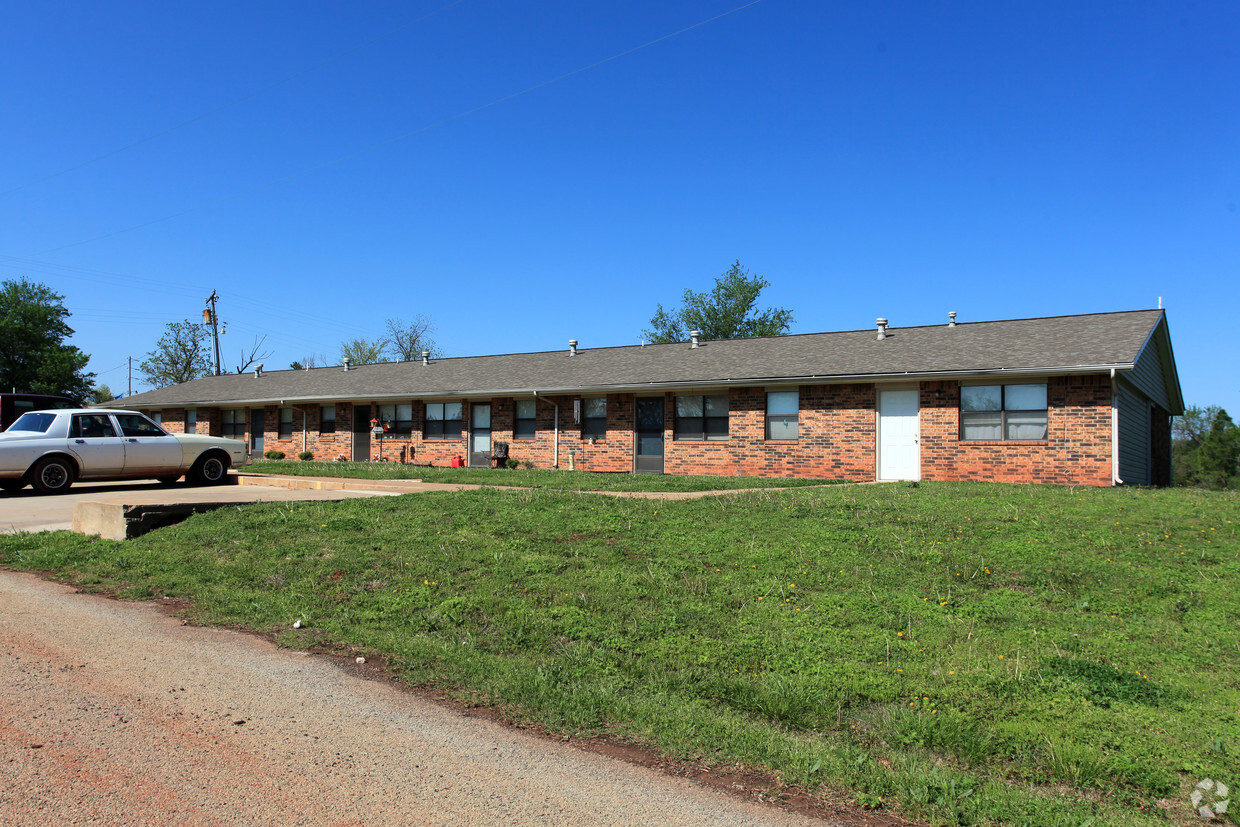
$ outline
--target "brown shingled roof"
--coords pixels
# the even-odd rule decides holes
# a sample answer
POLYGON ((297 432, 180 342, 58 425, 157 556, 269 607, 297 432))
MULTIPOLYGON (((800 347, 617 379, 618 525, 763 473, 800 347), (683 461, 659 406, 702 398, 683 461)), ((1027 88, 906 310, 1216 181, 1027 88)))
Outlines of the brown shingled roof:
POLYGON ((947 376, 978 372, 1068 372, 1131 368, 1164 314, 1160 309, 1109 313, 889 329, 887 338, 878 340, 875 329, 703 342, 697 349, 688 343, 579 349, 575 357, 561 351, 434 359, 426 366, 419 361, 356 366, 347 371, 337 367, 214 376, 125 398, 126 406, 146 407, 346 399, 418 398, 528 394, 532 391, 586 393, 618 389, 825 381, 859 381, 905 375, 916 377, 947 376))

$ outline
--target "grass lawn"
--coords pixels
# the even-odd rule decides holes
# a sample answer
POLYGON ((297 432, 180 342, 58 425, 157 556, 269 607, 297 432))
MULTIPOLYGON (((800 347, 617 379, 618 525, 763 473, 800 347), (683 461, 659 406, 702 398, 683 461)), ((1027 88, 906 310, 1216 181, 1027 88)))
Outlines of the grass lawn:
POLYGON ((134 598, 163 594, 189 597, 196 622, 248 625, 292 647, 333 646, 384 654, 405 679, 561 732, 606 735, 654 746, 676 758, 765 768, 787 783, 936 824, 1200 824, 1188 800, 1194 784, 1209 777, 1240 787, 1240 494, 1179 490, 1093 489, 925 483, 740 492, 689 501, 628 500, 546 489, 422 494, 341 502, 264 504, 219 510, 123 544, 64 533, 0 536, 0 566, 56 573, 88 588, 118 590, 134 598))
POLYGON ((846 480, 794 479, 775 479, 756 477, 744 477, 603 473, 581 471, 431 467, 400 463, 306 462, 291 460, 258 460, 240 470, 247 472, 302 476, 341 477, 360 479, 420 479, 426 482, 508 486, 573 491, 600 491, 681 492, 796 487, 837 484, 846 480))

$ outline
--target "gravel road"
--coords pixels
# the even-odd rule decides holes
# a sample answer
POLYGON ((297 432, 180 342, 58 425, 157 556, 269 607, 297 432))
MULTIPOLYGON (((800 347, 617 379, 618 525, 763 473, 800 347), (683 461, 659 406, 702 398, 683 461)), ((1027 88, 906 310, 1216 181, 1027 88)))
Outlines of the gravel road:
POLYGON ((279 649, 251 635, 188 626, 150 606, 85 595, 29 575, 0 572, 0 825, 88 824, 97 825, 559 825, 822 825, 826 824, 722 795, 680 779, 462 715, 386 684, 353 675, 326 659, 279 649))

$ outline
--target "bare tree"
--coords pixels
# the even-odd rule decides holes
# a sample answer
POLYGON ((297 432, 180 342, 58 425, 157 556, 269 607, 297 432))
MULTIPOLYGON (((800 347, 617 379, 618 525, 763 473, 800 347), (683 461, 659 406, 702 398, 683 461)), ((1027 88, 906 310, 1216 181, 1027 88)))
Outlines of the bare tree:
POLYGON ((148 353, 146 359, 140 363, 139 369, 149 383, 158 388, 190 381, 211 374, 211 361, 206 347, 211 336, 203 326, 187 321, 166 324, 164 335, 157 343, 156 349, 148 353))
POLYGON ((248 354, 243 347, 241 354, 242 364, 236 367, 236 373, 244 373, 252 365, 260 360, 270 358, 273 352, 269 350, 261 353, 259 351, 266 339, 265 333, 261 339, 256 336, 253 344, 250 348, 248 354))
POLYGON ((398 361, 411 361, 421 358, 422 352, 428 350, 430 357, 440 357, 442 353, 430 335, 435 329, 433 323, 429 317, 419 314, 410 323, 395 319, 387 319, 386 324, 388 347, 398 361))
POLYGON ((290 368, 294 370, 301 370, 328 366, 330 363, 326 355, 310 353, 302 356, 302 360, 295 360, 290 364, 290 368))

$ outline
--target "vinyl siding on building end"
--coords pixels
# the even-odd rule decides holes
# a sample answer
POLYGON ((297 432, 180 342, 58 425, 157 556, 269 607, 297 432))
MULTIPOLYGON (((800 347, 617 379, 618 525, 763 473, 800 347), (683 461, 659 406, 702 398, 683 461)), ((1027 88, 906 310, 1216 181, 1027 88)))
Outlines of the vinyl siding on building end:
POLYGON ((1147 401, 1126 383, 1120 381, 1117 396, 1119 420, 1119 476, 1126 485, 1147 485, 1151 483, 1151 470, 1149 466, 1151 437, 1149 428, 1150 416, 1147 401))
POLYGON ((1162 346, 1165 339, 1165 328, 1161 323, 1155 330, 1139 355, 1132 370, 1126 373, 1126 377, 1132 384, 1165 411, 1171 411, 1172 407, 1166 385, 1166 377, 1162 352, 1162 346))

